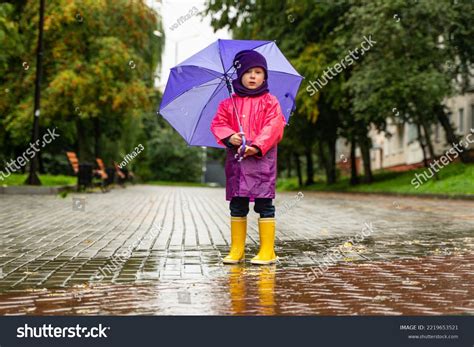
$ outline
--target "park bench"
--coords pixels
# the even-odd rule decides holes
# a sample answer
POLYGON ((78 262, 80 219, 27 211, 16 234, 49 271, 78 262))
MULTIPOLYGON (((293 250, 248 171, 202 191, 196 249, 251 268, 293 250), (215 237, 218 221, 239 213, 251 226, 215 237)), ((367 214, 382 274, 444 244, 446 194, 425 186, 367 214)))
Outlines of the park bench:
POLYGON ((116 172, 119 185, 120 185, 123 187, 127 179, 127 175, 124 173, 122 169, 120 169, 120 168, 116 162, 114 162, 115 172, 116 172))
POLYGON ((134 182, 134 177, 135 177, 133 172, 129 170, 125 167, 120 170, 125 174, 126 180, 126 181, 133 184, 134 182))
POLYGON ((93 187, 94 185, 93 179, 96 178, 100 179, 100 183, 98 184, 103 192, 106 192, 106 181, 108 177, 105 171, 101 170, 94 169, 92 164, 88 163, 80 163, 75 152, 68 151, 70 152, 66 152, 67 157, 75 175, 78 177, 77 186, 78 192, 83 188, 93 187))
POLYGON ((103 183, 105 189, 113 183, 114 178, 112 172, 112 176, 110 176, 110 170, 107 169, 102 159, 100 158, 96 158, 96 162, 98 167, 97 174, 103 183))

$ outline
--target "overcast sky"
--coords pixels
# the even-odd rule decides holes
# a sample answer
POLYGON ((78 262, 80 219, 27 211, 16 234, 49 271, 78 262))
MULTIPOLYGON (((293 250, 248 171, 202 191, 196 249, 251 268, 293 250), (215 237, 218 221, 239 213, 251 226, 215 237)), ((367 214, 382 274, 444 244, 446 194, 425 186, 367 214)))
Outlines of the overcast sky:
POLYGON ((172 67, 196 53, 218 39, 231 39, 230 33, 226 30, 220 30, 214 33, 210 24, 210 19, 206 18, 202 19, 200 15, 194 15, 198 11, 200 12, 204 10, 205 0, 185 1, 187 0, 163 0, 160 6, 159 1, 149 0, 148 3, 158 10, 162 17, 166 40, 164 53, 162 59, 161 79, 157 81, 157 84, 163 91, 168 79, 169 71, 172 67), (187 14, 192 14, 190 19, 183 19, 187 14), (183 17, 179 23, 178 20, 182 15, 183 17), (176 27, 173 29, 173 23, 176 27))

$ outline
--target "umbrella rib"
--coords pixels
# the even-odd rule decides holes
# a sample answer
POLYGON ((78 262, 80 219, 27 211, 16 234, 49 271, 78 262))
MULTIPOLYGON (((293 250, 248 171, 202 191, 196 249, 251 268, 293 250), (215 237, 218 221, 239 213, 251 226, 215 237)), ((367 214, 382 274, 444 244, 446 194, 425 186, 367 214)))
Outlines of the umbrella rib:
POLYGON ((217 86, 215 90, 207 102, 204 106, 203 109, 205 108, 216 94, 220 92, 225 85, 226 84, 222 84, 222 87, 218 90, 217 91, 218 87, 217 86))
POLYGON ((212 75, 222 80, 223 80, 223 73, 200 66, 196 65, 183 65, 177 67, 195 67, 199 68, 212 75))
POLYGON ((193 128, 192 135, 190 141, 191 143, 194 136, 195 131, 200 120, 203 112, 204 110, 215 95, 219 93, 225 85, 223 82, 222 87, 221 87, 217 86, 213 93, 208 100, 202 109, 202 110, 193 128), (220 90, 217 90, 218 89, 220 90))
POLYGON ((197 86, 192 88, 193 89, 201 88, 203 87, 207 87, 215 85, 219 85, 223 82, 221 80, 221 82, 209 84, 197 86))
MULTIPOLYGON (((211 75, 218 78, 222 81, 226 81, 225 80, 221 75, 217 75, 210 72, 215 72, 218 74, 222 74, 219 72, 217 72, 213 70, 206 69, 196 65, 183 65, 186 66, 191 66, 200 68, 211 75)), ((172 102, 180 97, 184 94, 188 92, 194 88, 190 88, 188 89, 183 91, 172 99, 168 101, 168 102, 164 107, 160 107, 160 111, 162 110, 172 102)), ((198 87, 193 87, 196 88, 198 87)))

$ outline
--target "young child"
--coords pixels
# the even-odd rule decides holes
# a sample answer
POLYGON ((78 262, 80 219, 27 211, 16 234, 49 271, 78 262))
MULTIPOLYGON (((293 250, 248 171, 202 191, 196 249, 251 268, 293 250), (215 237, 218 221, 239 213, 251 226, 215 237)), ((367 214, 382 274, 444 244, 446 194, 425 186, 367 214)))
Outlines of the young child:
POLYGON ((211 124, 211 130, 219 144, 224 144, 227 148, 227 154, 225 167, 226 179, 226 200, 230 202, 231 226, 231 246, 230 253, 223 259, 223 263, 232 264, 244 261, 247 223, 247 215, 249 211, 249 201, 255 202, 254 211, 260 214, 259 223, 260 249, 257 255, 251 259, 251 264, 270 264, 276 262, 277 257, 274 251, 275 227, 275 208, 272 203, 275 196, 275 187, 277 164, 277 144, 282 138, 286 121, 282 113, 278 99, 269 93, 267 81, 268 77, 266 60, 260 53, 250 50, 245 50, 236 54, 233 61, 237 74, 237 79, 231 81, 235 92, 233 98, 243 130, 243 134, 239 132, 239 125, 231 97, 222 101, 211 124), (247 142, 244 154, 244 159, 239 162, 235 155, 242 144, 242 137, 244 133, 247 142))

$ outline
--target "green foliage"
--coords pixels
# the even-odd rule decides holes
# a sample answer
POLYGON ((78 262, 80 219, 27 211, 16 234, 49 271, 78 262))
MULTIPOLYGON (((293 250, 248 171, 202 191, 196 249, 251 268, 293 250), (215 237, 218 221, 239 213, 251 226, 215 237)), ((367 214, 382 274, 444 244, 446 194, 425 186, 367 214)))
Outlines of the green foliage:
MULTIPOLYGON (((164 35, 156 36, 155 31, 163 32, 160 16, 147 6, 143 0, 55 0, 46 2, 44 30, 43 76, 41 90, 40 136, 50 127, 57 127, 60 137, 41 152, 41 167, 44 172, 59 174, 70 172, 69 164, 66 160, 65 150, 77 151, 81 161, 95 162, 96 152, 102 158, 107 166, 112 166, 113 161, 119 162, 138 145, 142 144, 145 150, 126 167, 147 179, 198 180, 200 176, 195 167, 198 150, 187 148, 183 140, 170 128, 158 123, 155 110, 160 100, 160 95, 154 84, 164 45, 164 35)), ((0 3, 0 42, 3 48, 0 55, 0 160, 14 158, 25 150, 30 140, 33 120, 33 104, 39 15, 39 0, 25 0, 12 3, 0 3)))
POLYGON ((189 147, 176 131, 167 124, 163 122, 163 126, 155 129, 150 139, 147 143, 149 147, 146 147, 147 159, 143 162, 141 174, 146 180, 177 181, 190 182, 195 181, 199 181, 201 177, 202 151, 200 147, 189 147))
POLYGON ((450 1, 425 1, 411 2, 399 0, 395 1, 378 0, 369 2, 353 1, 351 6, 339 28, 346 46, 355 46, 366 36, 370 35, 378 43, 355 65, 347 85, 353 96, 354 113, 358 119, 363 119, 384 130, 387 118, 395 118, 393 108, 397 108, 402 120, 419 123, 422 118, 431 123, 436 122, 435 116, 431 111, 435 105, 439 105, 444 98, 452 95, 455 87, 454 83, 457 73, 464 70, 466 65, 472 64, 472 54, 469 58, 465 53, 472 50, 472 39, 474 33, 470 27, 461 28, 460 24, 466 21, 466 16, 473 15, 472 6, 464 2, 454 3, 450 1), (471 42, 468 44, 465 30, 471 33, 471 42))

